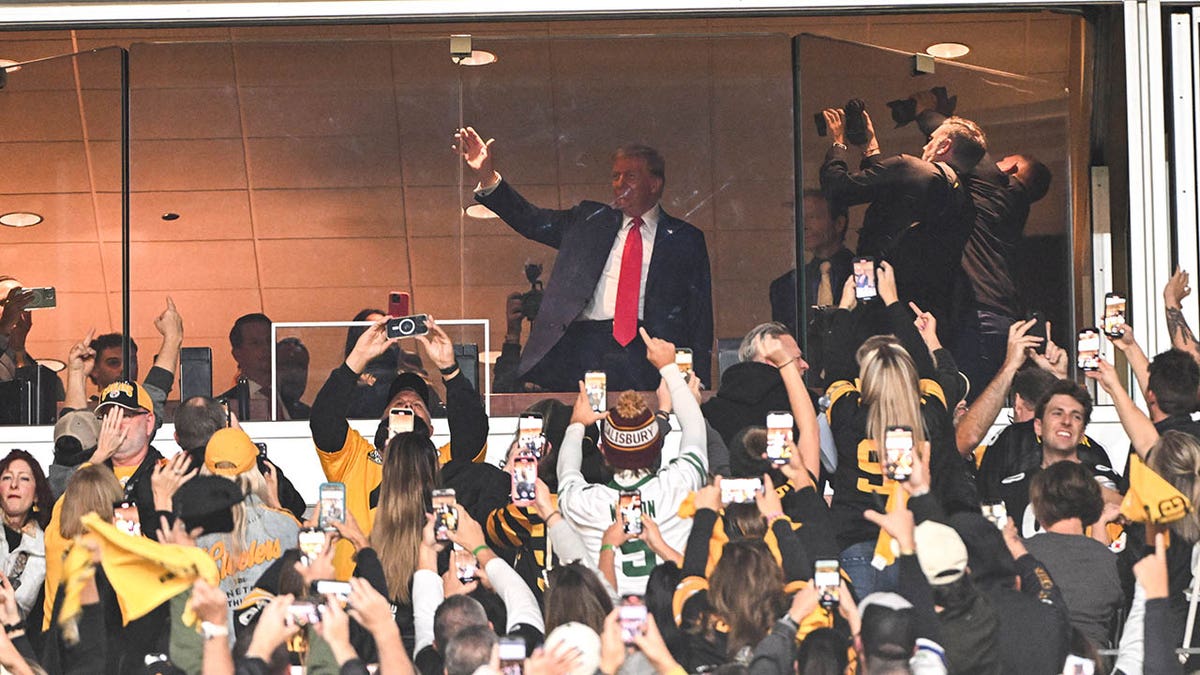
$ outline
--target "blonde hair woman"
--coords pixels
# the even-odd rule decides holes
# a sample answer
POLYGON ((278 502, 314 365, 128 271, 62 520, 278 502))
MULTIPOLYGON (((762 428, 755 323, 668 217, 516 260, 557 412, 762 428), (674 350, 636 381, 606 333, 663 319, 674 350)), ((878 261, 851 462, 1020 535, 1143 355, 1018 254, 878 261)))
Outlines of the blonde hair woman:
MULTIPOLYGON (((896 590, 898 574, 895 564, 881 571, 872 566, 879 527, 862 517, 865 510, 883 511, 888 498, 899 486, 885 477, 884 448, 888 427, 907 427, 911 432, 914 451, 923 455, 917 470, 929 465, 933 489, 947 511, 978 507, 974 486, 955 450, 952 422, 941 386, 934 380, 935 370, 930 354, 915 325, 909 308, 899 302, 893 268, 884 261, 877 272, 878 295, 883 304, 857 308, 854 274, 847 279, 839 309, 833 313, 826 341, 826 371, 830 384, 827 393, 830 402, 827 414, 837 449, 838 465, 833 477, 834 495, 831 508, 838 535, 842 569, 848 573, 860 598, 876 590, 896 590), (855 334, 857 328, 879 324, 886 333, 864 338, 855 334)), ((909 303, 910 307, 924 318, 918 307, 909 303)))

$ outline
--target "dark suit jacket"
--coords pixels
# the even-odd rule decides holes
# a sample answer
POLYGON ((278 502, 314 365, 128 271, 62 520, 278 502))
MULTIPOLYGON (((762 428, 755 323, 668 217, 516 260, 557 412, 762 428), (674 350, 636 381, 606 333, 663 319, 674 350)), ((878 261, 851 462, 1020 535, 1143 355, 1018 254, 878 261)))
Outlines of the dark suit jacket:
MULTIPOLYGON (((544 299, 521 358, 517 376, 523 376, 550 351, 591 300, 623 220, 621 212, 602 203, 586 201, 568 210, 540 209, 526 200, 504 179, 490 194, 477 196, 477 200, 498 214, 508 225, 523 236, 559 250, 554 268, 545 290, 544 299)), ((703 233, 698 228, 664 213, 658 224, 646 285, 642 323, 650 335, 693 349, 694 370, 703 382, 711 384, 710 367, 713 332, 710 265, 703 233)))

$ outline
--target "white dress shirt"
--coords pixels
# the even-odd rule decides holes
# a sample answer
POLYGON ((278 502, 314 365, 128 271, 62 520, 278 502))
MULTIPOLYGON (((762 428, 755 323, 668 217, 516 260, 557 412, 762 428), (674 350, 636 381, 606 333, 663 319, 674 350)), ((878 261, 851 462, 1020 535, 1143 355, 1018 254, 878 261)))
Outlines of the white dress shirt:
MULTIPOLYGON (((580 315, 581 320, 614 320, 619 279, 626 240, 632 226, 632 217, 623 214, 623 221, 591 300, 580 315)), ((642 319, 644 315, 645 289, 658 223, 663 212, 658 204, 654 207, 641 216, 643 223, 640 229, 642 240, 642 267, 639 291, 638 318, 642 319)))

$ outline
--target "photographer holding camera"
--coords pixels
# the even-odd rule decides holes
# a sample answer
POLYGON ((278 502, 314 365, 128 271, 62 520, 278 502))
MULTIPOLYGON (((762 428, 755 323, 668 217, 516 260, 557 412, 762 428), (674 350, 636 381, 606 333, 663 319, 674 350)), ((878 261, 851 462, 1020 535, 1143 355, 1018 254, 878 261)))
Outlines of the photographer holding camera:
POLYGON ((831 197, 849 206, 868 203, 858 240, 858 255, 889 261, 894 267, 901 296, 916 303, 939 318, 939 328, 951 326, 949 319, 951 289, 961 269, 962 250, 974 224, 974 205, 960 176, 969 172, 986 152, 986 137, 975 123, 959 117, 950 117, 934 130, 920 157, 903 154, 883 158, 870 117, 859 100, 848 102, 847 109, 829 108, 822 112, 832 143, 820 172, 821 187, 831 197), (849 165, 853 158, 860 162, 856 171, 849 165))

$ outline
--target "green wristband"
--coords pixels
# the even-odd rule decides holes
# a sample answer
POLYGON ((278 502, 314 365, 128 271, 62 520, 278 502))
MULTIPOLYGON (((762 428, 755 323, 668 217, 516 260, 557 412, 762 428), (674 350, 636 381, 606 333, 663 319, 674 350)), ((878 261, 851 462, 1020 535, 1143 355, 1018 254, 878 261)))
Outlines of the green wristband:
POLYGON ((611 544, 603 544, 600 548, 600 552, 603 552, 607 550, 616 550, 615 546, 611 544))
POLYGON ((471 552, 473 556, 478 557, 480 551, 488 549, 488 547, 485 543, 473 548, 471 552))

